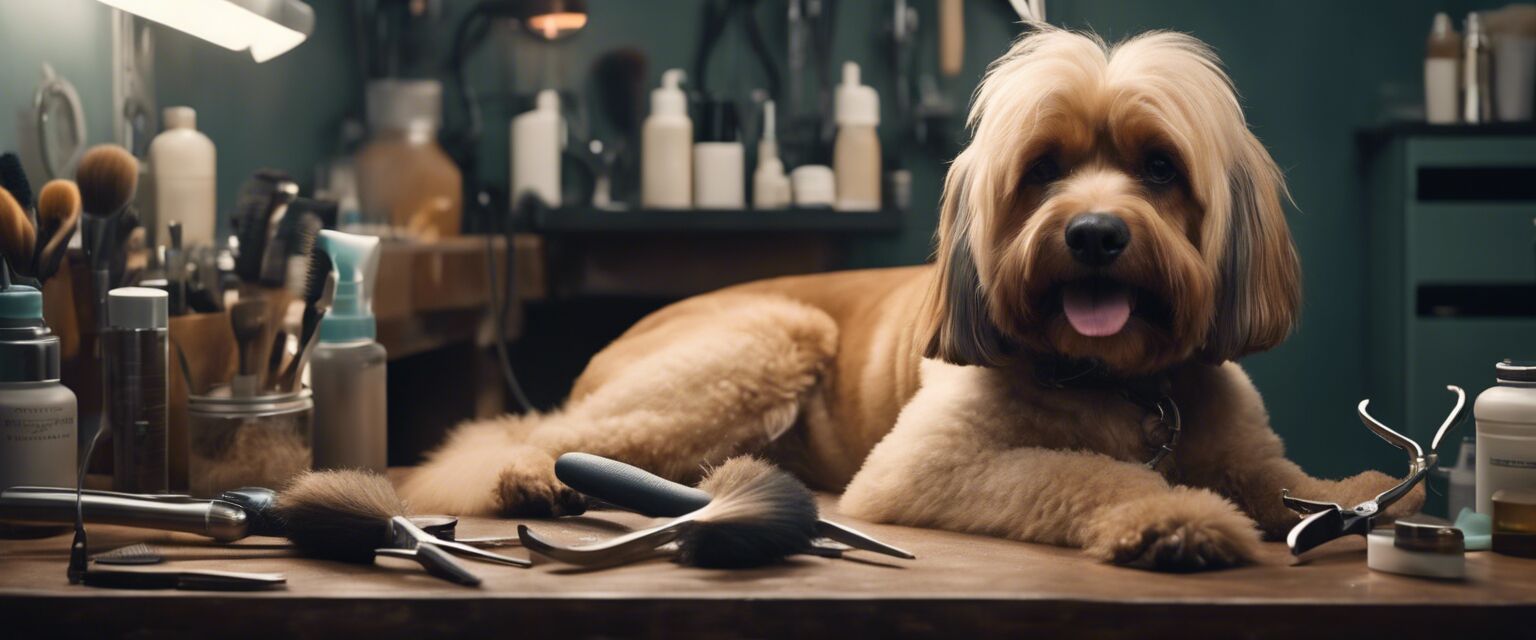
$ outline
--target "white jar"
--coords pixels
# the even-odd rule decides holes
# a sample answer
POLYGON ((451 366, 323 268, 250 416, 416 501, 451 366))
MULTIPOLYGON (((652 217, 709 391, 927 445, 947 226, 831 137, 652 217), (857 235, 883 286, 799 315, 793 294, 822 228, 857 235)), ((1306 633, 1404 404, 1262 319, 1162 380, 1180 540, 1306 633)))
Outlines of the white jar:
POLYGON ((177 106, 165 109, 163 114, 164 130, 152 140, 148 150, 154 195, 153 225, 157 244, 169 244, 168 226, 171 221, 180 221, 184 245, 215 245, 216 219, 216 147, 210 138, 196 129, 196 111, 189 107, 177 106))
POLYGON ((1500 489, 1529 488, 1536 487, 1536 363, 1525 362, 1517 363, 1507 360, 1496 365, 1497 384, 1479 395, 1474 406, 1477 432, 1476 453, 1476 508, 1478 513, 1492 516, 1492 495, 1500 489))

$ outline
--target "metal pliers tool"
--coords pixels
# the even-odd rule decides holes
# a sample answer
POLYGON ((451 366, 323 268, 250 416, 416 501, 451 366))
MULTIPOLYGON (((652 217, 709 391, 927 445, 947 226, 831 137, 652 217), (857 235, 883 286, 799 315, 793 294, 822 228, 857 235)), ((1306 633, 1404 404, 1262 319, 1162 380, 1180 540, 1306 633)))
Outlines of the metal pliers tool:
POLYGON ((1388 443, 1409 453, 1409 474, 1400 483, 1373 498, 1348 509, 1336 503, 1316 501, 1292 497, 1287 489, 1282 491, 1282 500, 1287 507, 1304 518, 1287 535, 1286 541, 1293 555, 1300 555, 1329 541, 1349 535, 1365 535, 1373 528, 1386 509, 1404 496, 1434 468, 1438 461, 1437 450, 1447 432, 1465 419, 1467 410, 1466 394, 1459 386, 1446 386, 1457 398, 1455 406, 1438 429, 1427 453, 1416 442, 1381 423, 1368 413, 1369 400, 1362 400, 1358 406, 1358 414, 1363 424, 1388 443))

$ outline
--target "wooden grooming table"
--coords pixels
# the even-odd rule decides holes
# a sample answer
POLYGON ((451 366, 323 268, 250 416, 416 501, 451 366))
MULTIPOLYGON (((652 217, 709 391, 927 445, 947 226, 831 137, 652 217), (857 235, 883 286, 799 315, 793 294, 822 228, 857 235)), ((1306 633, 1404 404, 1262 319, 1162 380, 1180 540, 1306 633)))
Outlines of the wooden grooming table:
MULTIPOLYGON (((257 538, 223 546, 190 536, 104 526, 91 527, 90 546, 97 553, 137 541, 158 545, 172 566, 287 573, 287 589, 260 593, 107 590, 68 585, 65 574, 70 535, 0 544, 0 636, 7 638, 102 636, 110 637, 295 638, 462 637, 885 637, 912 635, 962 638, 993 634, 1014 637, 1227 637, 1282 638, 1530 637, 1536 630, 1536 561, 1478 552, 1468 555, 1469 580, 1452 584, 1377 573, 1366 569, 1363 539, 1342 540, 1313 552, 1308 563, 1295 567, 1282 544, 1266 543, 1262 565, 1191 575, 1161 574, 1100 564, 1072 550, 948 532, 866 524, 836 517, 833 500, 823 497, 823 513, 918 554, 914 562, 854 551, 841 560, 799 556, 780 566, 740 572, 684 568, 663 560, 588 572, 540 558, 531 570, 464 561, 485 582, 479 589, 460 587, 428 576, 409 561, 381 558, 376 565, 352 565, 297 558, 277 539, 257 538)), ((650 521, 629 513, 599 511, 579 518, 528 522, 560 541, 595 541, 650 521)), ((515 521, 475 518, 459 523, 460 536, 515 535, 515 521)), ((527 556, 519 546, 502 548, 507 554, 527 556)))

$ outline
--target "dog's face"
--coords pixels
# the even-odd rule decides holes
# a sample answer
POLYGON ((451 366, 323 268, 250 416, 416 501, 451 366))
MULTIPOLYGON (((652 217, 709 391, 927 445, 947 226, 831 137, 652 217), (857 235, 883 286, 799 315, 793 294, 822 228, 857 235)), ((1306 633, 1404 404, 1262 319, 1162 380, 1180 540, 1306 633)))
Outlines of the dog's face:
POLYGON ((939 278, 931 302, 933 333, 925 355, 960 364, 999 366, 1021 351, 1095 360, 1117 375, 1144 375, 1199 356, 1216 362, 1274 346, 1289 334, 1300 300, 1299 268, 1280 202, 1283 181, 1270 156, 1248 129, 1233 88, 1211 51, 1188 35, 1150 33, 1109 48, 1090 36, 1046 28, 1022 39, 990 68, 975 96, 968 123, 974 136, 948 172, 938 239, 939 278))

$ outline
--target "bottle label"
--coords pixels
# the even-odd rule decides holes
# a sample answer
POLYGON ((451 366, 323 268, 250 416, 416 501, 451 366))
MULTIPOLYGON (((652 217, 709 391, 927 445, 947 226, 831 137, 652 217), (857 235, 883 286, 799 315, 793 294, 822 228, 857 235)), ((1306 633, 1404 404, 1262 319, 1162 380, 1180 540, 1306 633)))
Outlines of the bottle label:
POLYGON ((66 486, 73 486, 76 466, 76 416, 72 406, 17 406, 0 404, 0 487, 28 484, 66 486))

